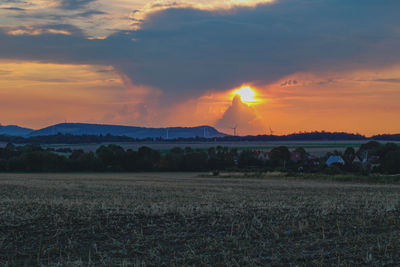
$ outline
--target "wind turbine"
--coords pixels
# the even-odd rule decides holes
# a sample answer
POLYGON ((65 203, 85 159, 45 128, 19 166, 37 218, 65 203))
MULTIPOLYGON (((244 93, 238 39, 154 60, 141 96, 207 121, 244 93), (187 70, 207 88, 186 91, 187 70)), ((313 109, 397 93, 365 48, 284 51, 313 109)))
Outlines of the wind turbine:
POLYGON ((234 136, 237 136, 237 131, 238 125, 235 125, 235 126, 231 128, 234 132, 234 136))
POLYGON ((270 134, 271 136, 275 133, 274 132, 270 126, 269 130, 270 128, 270 134))
POLYGON ((204 130, 204 137, 205 139, 208 135, 208 129, 206 126, 202 129, 204 130))

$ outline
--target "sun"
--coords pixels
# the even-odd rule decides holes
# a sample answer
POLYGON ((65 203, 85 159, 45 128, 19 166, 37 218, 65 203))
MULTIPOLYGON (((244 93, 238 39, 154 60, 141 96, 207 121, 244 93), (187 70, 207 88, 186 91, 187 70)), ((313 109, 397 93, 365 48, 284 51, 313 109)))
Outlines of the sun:
POLYGON ((256 96, 256 92, 249 86, 244 86, 237 90, 235 90, 233 94, 235 95, 239 95, 242 101, 242 102, 247 103, 249 104, 258 102, 259 101, 255 98, 256 96))

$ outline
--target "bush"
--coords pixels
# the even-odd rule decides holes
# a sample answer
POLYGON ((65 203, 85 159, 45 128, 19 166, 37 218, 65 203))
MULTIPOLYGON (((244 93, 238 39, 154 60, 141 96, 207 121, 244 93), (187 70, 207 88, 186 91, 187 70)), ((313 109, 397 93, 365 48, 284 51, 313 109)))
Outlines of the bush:
POLYGON ((326 167, 323 171, 324 174, 331 175, 336 175, 343 174, 343 172, 338 166, 332 165, 333 166, 326 167))
POLYGON ((382 167, 381 165, 383 173, 392 174, 400 174, 400 150, 395 150, 397 151, 391 151, 386 154, 383 160, 382 167))
POLYGON ((3 159, 0 159, 0 172, 2 171, 6 171, 7 169, 7 161, 3 159))

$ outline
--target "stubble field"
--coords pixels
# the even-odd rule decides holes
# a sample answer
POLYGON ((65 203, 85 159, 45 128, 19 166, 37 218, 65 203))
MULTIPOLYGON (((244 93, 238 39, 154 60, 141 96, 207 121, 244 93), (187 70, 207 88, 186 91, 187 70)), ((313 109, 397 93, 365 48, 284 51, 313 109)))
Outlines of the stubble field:
POLYGON ((0 266, 180 266, 184 265, 251 266, 324 266, 328 265, 351 266, 400 266, 400 185, 382 185, 308 181, 273 176, 262 179, 246 178, 207 178, 195 173, 152 173, 148 174, 0 174, 0 266))

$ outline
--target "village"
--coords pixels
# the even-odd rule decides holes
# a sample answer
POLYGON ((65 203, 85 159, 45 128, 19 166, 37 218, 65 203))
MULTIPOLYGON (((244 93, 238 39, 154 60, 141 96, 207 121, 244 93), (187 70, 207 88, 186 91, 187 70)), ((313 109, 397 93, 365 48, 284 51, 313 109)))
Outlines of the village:
MULTIPOLYGON (((375 141, 371 141, 362 145, 357 151, 352 147, 347 147, 344 152, 335 151, 329 152, 322 156, 318 156, 308 152, 303 148, 299 147, 291 151, 284 146, 272 149, 271 151, 259 150, 253 151, 255 157, 268 166, 275 167, 279 165, 284 169, 288 169, 297 172, 313 172, 326 171, 332 174, 343 172, 350 172, 367 174, 370 173, 385 173, 396 174, 400 173, 399 168, 395 161, 399 162, 399 146, 393 143, 382 144, 375 141)), ((251 166, 255 168, 258 166, 251 166)))
POLYGON ((400 147, 394 143, 382 143, 371 141, 362 145, 356 150, 352 147, 348 147, 343 151, 326 152, 323 156, 307 152, 303 147, 291 148, 280 146, 270 149, 242 149, 219 146, 206 148, 176 147, 166 150, 159 150, 145 146, 140 147, 136 150, 124 147, 117 144, 102 145, 93 151, 86 151, 82 149, 60 148, 56 149, 43 146, 33 145, 16 146, 10 143, 0 150, 0 172, 142 172, 194 171, 198 172, 217 171, 244 171, 248 170, 262 172, 277 171, 287 173, 315 173, 336 174, 351 173, 359 175, 367 175, 371 173, 386 174, 400 174, 400 147))

